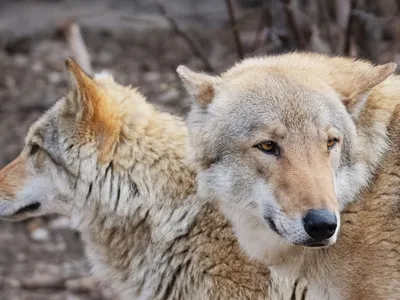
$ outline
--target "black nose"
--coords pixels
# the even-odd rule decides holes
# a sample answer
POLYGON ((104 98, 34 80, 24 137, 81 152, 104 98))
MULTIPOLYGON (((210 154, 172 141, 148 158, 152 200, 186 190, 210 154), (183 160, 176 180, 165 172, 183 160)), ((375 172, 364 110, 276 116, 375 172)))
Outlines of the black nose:
POLYGON ((335 233, 337 226, 337 219, 335 214, 325 209, 312 209, 307 212, 307 215, 303 218, 303 222, 305 230, 308 234, 308 235, 316 240, 321 241, 328 239, 335 233))

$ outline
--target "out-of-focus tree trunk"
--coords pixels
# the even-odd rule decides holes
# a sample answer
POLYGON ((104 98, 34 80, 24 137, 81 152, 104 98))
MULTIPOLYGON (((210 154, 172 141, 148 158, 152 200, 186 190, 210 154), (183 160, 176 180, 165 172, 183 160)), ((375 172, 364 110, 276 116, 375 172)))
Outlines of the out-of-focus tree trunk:
MULTIPOLYGON (((400 0, 266 0, 252 1, 252 7, 256 6, 258 2, 268 6, 270 19, 268 25, 264 21, 267 37, 262 40, 266 45, 258 44, 262 50, 278 52, 300 49, 335 54, 353 55, 383 63, 390 60, 400 60, 400 0)), ((259 28, 257 32, 262 32, 259 28)))

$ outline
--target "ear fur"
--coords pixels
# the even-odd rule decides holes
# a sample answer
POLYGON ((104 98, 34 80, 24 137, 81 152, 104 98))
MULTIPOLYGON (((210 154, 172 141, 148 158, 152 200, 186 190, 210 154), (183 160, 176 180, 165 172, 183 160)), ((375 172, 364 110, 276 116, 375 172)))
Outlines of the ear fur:
POLYGON ((372 69, 370 73, 360 77, 361 82, 356 90, 350 95, 343 100, 343 102, 350 114, 355 118, 357 117, 364 106, 369 95, 374 87, 382 82, 395 72, 397 64, 393 62, 377 66, 372 69))
POLYGON ((197 73, 182 65, 177 67, 177 72, 188 93, 193 97, 202 108, 206 108, 210 104, 214 98, 215 94, 215 88, 219 81, 218 77, 216 77, 202 73, 197 73))
POLYGON ((115 145, 119 137, 121 128, 121 115, 113 100, 104 89, 100 86, 91 78, 70 58, 65 61, 65 64, 73 87, 72 88, 76 96, 74 97, 78 103, 77 124, 80 138, 87 140, 95 137, 100 151, 100 161, 106 161, 111 156, 115 145))

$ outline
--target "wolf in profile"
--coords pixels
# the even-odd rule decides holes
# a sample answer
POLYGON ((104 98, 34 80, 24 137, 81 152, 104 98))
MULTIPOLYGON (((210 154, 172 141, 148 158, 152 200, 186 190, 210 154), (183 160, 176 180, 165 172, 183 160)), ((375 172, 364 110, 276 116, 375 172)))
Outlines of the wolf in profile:
POLYGON ((385 184, 377 185, 374 191, 359 194, 372 186, 373 179, 386 154, 395 156, 399 151, 394 144, 394 154, 387 153, 390 142, 388 131, 395 108, 400 102, 400 79, 394 74, 396 63, 376 66, 364 61, 340 57, 333 57, 312 53, 292 53, 283 55, 246 59, 219 76, 196 73, 181 65, 177 70, 187 90, 195 100, 188 118, 192 160, 196 163, 198 171, 199 193, 204 197, 219 198, 222 211, 231 221, 238 239, 248 255, 266 262, 271 268, 289 276, 305 276, 309 281, 311 299, 400 299, 400 228, 386 223, 400 224, 398 209, 387 210, 387 205, 398 205, 400 200, 395 191, 399 192, 396 164, 391 166, 392 174, 388 176, 383 169, 378 172, 385 184), (348 209, 354 202, 356 215, 348 219, 348 209), (373 280, 364 281, 359 273, 377 281, 374 285, 370 284, 373 280), (385 186, 390 181, 393 188, 385 186), (387 238, 379 240, 379 234, 387 238), (340 242, 334 246, 339 236, 340 242))
POLYGON ((272 278, 268 268, 247 258, 240 249, 229 223, 219 211, 215 204, 203 202, 196 194, 195 173, 186 161, 187 129, 183 121, 169 114, 158 112, 137 90, 117 84, 110 75, 103 73, 93 79, 88 76, 70 59, 66 63, 72 83, 72 87, 67 97, 60 100, 30 128, 24 149, 16 160, 0 171, 0 218, 13 221, 53 213, 71 216, 85 243, 87 255, 92 265, 94 275, 103 283, 110 284, 122 299, 304 299, 306 291, 306 282, 272 278))

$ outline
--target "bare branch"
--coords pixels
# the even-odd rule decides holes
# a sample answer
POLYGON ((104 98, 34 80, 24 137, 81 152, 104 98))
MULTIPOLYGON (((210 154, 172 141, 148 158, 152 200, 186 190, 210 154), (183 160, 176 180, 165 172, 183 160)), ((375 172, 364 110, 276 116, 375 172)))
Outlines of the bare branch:
POLYGON ((212 65, 205 54, 202 49, 195 40, 180 28, 177 23, 167 12, 165 8, 159 0, 156 0, 156 4, 161 14, 163 15, 177 35, 181 37, 188 45, 193 52, 195 56, 199 58, 203 63, 205 65, 206 71, 213 72, 214 72, 214 69, 212 65))
POLYGON ((352 30, 354 18, 354 14, 350 13, 349 20, 344 34, 345 36, 343 52, 344 55, 350 55, 351 50, 352 38, 352 30))
POLYGON ((4 113, 4 114, 13 113, 25 114, 24 113, 41 112, 45 111, 50 108, 49 107, 48 105, 42 105, 38 104, 38 105, 25 106, 7 109, 3 108, 0 111, 0 115, 4 113))
POLYGON ((73 292, 84 293, 90 293, 90 292, 98 289, 96 282, 92 277, 68 278, 57 277, 57 276, 42 275, 40 276, 35 276, 31 278, 27 278, 20 280, 19 284, 22 289, 31 290, 43 289, 60 290, 68 290, 73 292))
POLYGON ((282 0, 284 7, 285 12, 289 25, 290 26, 295 38, 297 45, 299 49, 305 49, 307 45, 306 44, 306 40, 297 23, 296 17, 293 9, 291 0, 282 0))
POLYGON ((238 25, 235 18, 234 9, 231 0, 225 0, 228 12, 232 30, 233 35, 235 43, 236 49, 239 59, 243 59, 244 58, 244 54, 243 49, 240 38, 238 25))
POLYGON ((60 26, 61 31, 62 31, 67 43, 73 54, 75 60, 86 73, 93 76, 93 69, 91 63, 90 56, 81 33, 80 27, 76 22, 72 21, 68 21, 60 26))
POLYGON ((336 20, 341 33, 341 36, 339 48, 341 52, 345 54, 349 54, 350 49, 351 33, 351 22, 352 0, 335 0, 336 20))
POLYGON ((353 9, 351 13, 352 26, 352 31, 354 30, 352 38, 357 46, 359 56, 364 58, 373 60, 377 60, 378 58, 385 49, 386 45, 383 41, 385 24, 389 23, 392 18, 387 18, 379 17, 371 13, 357 9, 353 9))
POLYGON ((61 278, 52 276, 39 276, 41 277, 27 278, 21 281, 21 287, 24 289, 30 290, 41 289, 51 289, 60 290, 65 289, 65 280, 61 278))
POLYGON ((266 0, 263 0, 261 4, 262 8, 260 12, 259 19, 257 27, 255 34, 252 50, 252 52, 256 51, 257 48, 264 42, 263 39, 265 39, 265 27, 269 28, 272 24, 271 25, 272 22, 271 13, 268 6, 266 2, 266 0))
POLYGON ((337 0, 335 1, 336 19, 337 23, 341 29, 341 30, 345 31, 348 26, 350 16, 352 8, 351 7, 351 0, 337 0))
POLYGON ((311 35, 307 48, 309 50, 324 53, 332 53, 331 49, 329 45, 326 41, 321 38, 320 30, 318 26, 312 24, 311 29, 311 35))

